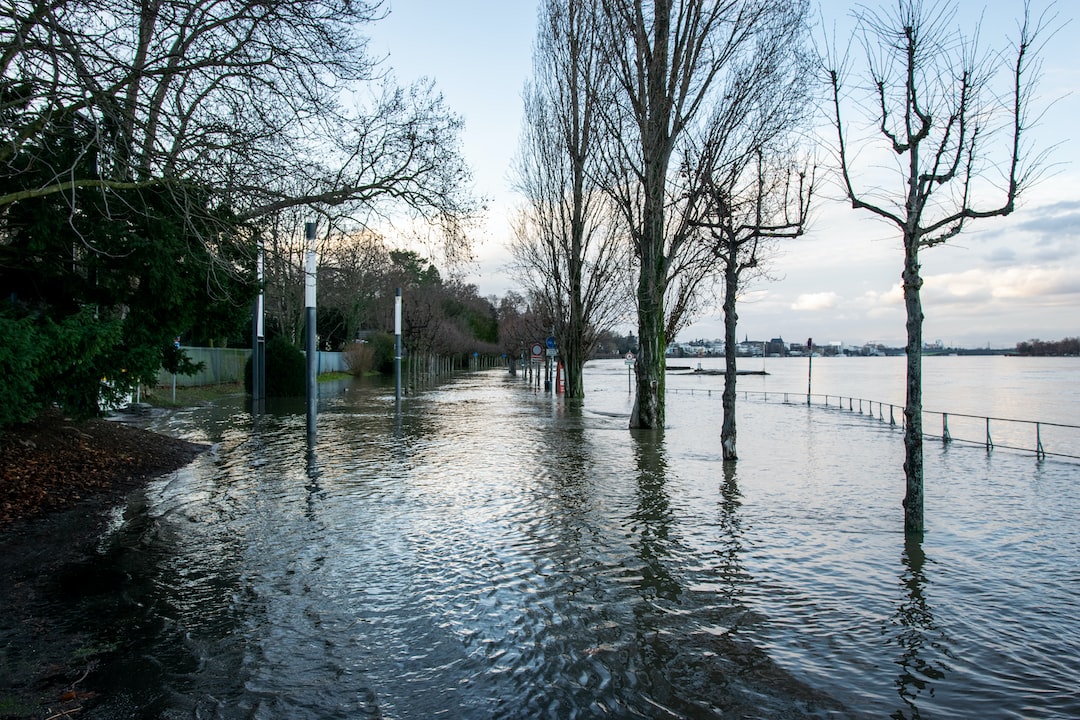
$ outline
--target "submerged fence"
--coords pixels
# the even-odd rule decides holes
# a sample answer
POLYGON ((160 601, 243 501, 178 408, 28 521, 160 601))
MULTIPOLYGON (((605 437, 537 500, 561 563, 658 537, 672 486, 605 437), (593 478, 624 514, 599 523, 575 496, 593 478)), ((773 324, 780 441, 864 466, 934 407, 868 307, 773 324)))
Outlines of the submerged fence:
POLYGON ((453 375, 460 372, 490 369, 507 366, 507 359, 497 355, 475 353, 471 354, 442 355, 433 353, 414 353, 403 359, 403 382, 407 394, 433 387, 443 382, 453 375))
MULTIPOLYGON (((243 382, 245 366, 252 351, 248 348, 213 348, 182 346, 181 348, 193 363, 202 365, 202 369, 193 375, 175 375, 176 386, 189 387, 243 382)), ((336 372, 348 372, 348 367, 341 352, 317 351, 317 373, 336 372)), ((157 382, 158 386, 167 386, 173 383, 174 376, 163 369, 158 374, 157 382)))
MULTIPOLYGON (((181 346, 191 362, 203 365, 195 375, 174 375, 164 370, 159 371, 156 384, 166 387, 174 383, 180 387, 189 387, 243 382, 245 369, 251 350, 247 348, 212 348, 181 346)), ((434 386, 456 372, 485 369, 505 366, 506 360, 496 355, 483 355, 479 354, 450 356, 425 353, 407 356, 403 364, 404 379, 408 392, 434 386)), ((331 372, 350 372, 344 352, 317 351, 316 374, 331 372)))
MULTIPOLYGON (((937 439, 946 444, 954 442, 982 446, 989 452, 997 448, 1033 453, 1039 461, 1049 456, 1080 460, 1080 425, 923 410, 923 438, 937 439)), ((903 428, 905 421, 903 405, 838 395, 789 392, 748 391, 738 390, 737 395, 743 399, 824 408, 861 415, 898 428, 903 428)), ((708 388, 696 389, 669 388, 668 393, 712 396, 721 397, 721 391, 708 388)))

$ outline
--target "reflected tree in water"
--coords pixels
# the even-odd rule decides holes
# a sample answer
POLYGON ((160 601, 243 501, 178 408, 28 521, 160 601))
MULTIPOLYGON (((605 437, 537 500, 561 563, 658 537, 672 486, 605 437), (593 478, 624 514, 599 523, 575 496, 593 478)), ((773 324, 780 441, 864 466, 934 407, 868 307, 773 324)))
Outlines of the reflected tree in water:
POLYGON ((723 464, 723 482, 720 488, 719 511, 718 523, 719 527, 718 547, 715 553, 719 562, 717 569, 720 583, 720 592, 726 601, 733 606, 737 605, 748 575, 742 562, 742 555, 744 547, 742 520, 739 513, 742 503, 735 463, 728 462, 723 464))
POLYGON ((899 579, 905 594, 891 620, 891 627, 886 630, 902 651, 897 663, 900 669, 896 682, 897 691, 905 706, 890 715, 896 720, 914 720, 921 717, 917 701, 923 693, 933 695, 935 681, 942 681, 948 669, 942 658, 949 658, 948 639, 943 630, 936 625, 933 612, 924 592, 928 581, 924 569, 926 557, 918 538, 907 536, 902 560, 904 570, 899 579))
POLYGON ((642 562, 641 595, 647 600, 662 599, 672 601, 678 601, 682 589, 668 567, 671 542, 670 533, 671 519, 670 497, 667 490, 667 463, 662 435, 654 432, 633 432, 632 436, 637 470, 637 508, 632 517, 633 525, 632 529, 638 536, 634 545, 642 562))
POLYGON ((580 564, 581 559, 592 556, 591 550, 600 540, 598 528, 589 519, 596 504, 590 479, 594 477, 597 469, 589 436, 584 427, 581 402, 566 401, 555 407, 559 422, 555 426, 555 431, 539 434, 543 444, 543 460, 552 467, 544 475, 543 495, 538 500, 537 512, 547 516, 561 543, 575 551, 562 556, 563 567, 573 595, 585 587, 597 588, 597 578, 580 564))
POLYGON ((680 603, 683 589, 671 569, 672 549, 671 529, 672 515, 667 484, 667 462, 663 434, 655 431, 631 431, 632 445, 637 473, 636 508, 630 518, 632 539, 630 543, 640 561, 638 590, 642 601, 634 604, 635 644, 637 657, 630 659, 640 676, 651 702, 667 708, 678 706, 682 700, 678 681, 679 669, 683 662, 679 646, 672 643, 662 624, 671 619, 661 608, 680 603))

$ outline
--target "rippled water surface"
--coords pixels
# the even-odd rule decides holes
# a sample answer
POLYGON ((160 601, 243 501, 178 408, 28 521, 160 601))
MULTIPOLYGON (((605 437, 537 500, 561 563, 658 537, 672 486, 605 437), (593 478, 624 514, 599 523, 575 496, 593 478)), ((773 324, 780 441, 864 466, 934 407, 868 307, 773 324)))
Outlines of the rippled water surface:
POLYGON ((553 400, 500 370, 463 375, 437 390, 405 399, 399 414, 387 388, 357 384, 321 400, 316 443, 309 445, 302 408, 279 407, 256 419, 239 403, 177 412, 160 420, 159 430, 213 443, 213 450, 130 500, 100 550, 122 580, 118 600, 80 610, 104 641, 121 636, 132 651, 109 672, 113 685, 91 717, 417 718, 730 717, 1080 717, 1080 549, 1078 465, 968 447, 927 446, 927 534, 923 543, 906 542, 902 529, 902 440, 897 430, 861 417, 797 404, 741 403, 738 466, 719 462, 719 394, 673 392, 668 399, 669 428, 662 432, 629 432, 625 366, 620 362, 590 364, 585 405, 553 400))

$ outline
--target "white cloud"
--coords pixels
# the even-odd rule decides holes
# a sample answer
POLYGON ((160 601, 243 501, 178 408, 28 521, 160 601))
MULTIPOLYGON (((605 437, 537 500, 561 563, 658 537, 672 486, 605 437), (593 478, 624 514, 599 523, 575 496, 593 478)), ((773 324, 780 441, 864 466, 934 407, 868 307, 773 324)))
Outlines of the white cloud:
POLYGON ((897 283, 884 292, 867 291, 856 301, 858 306, 865 309, 865 316, 870 319, 879 320, 886 318, 902 318, 903 306, 903 298, 901 285, 897 283))
POLYGON ((1026 266, 989 269, 978 268, 960 272, 935 274, 925 278, 924 295, 935 302, 951 303, 990 302, 1006 300, 1030 300, 1037 299, 1050 304, 1080 301, 1080 271, 1073 269, 1026 266))
POLYGON ((809 293, 800 294, 791 305, 791 309, 798 311, 816 311, 835 308, 840 300, 840 296, 836 292, 828 291, 827 292, 809 293))

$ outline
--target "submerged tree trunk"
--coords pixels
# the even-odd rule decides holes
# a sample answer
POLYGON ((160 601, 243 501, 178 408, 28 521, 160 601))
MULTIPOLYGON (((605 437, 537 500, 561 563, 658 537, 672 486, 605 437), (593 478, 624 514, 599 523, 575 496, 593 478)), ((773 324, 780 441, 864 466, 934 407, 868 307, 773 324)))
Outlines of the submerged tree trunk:
POLYGON ((638 310, 639 348, 636 358, 637 382, 635 402, 630 421, 630 428, 662 429, 665 422, 664 392, 665 388, 665 315, 663 302, 665 274, 663 260, 650 258, 643 252, 642 267, 638 282, 638 310))
POLYGON ((922 282, 918 255, 919 247, 918 237, 905 237, 905 262, 903 276, 903 291, 907 318, 906 323, 907 332, 906 363, 907 368, 904 436, 905 454, 904 468, 906 477, 906 491, 903 503, 905 511, 905 532, 910 533, 922 533, 924 528, 924 469, 923 456, 921 363, 923 314, 921 308, 921 288, 922 282))
POLYGON ((583 240, 586 231, 583 216, 583 208, 585 204, 584 179, 584 169, 579 165, 574 168, 573 203, 571 225, 571 253, 568 259, 569 273, 568 324, 566 336, 567 350, 563 359, 566 379, 565 398, 584 398, 584 387, 582 377, 587 345, 583 285, 583 267, 585 263, 583 240))
MULTIPOLYGON (((580 342, 571 342, 564 350, 560 350, 565 380, 564 397, 571 399, 580 399, 584 397, 583 370, 585 359, 583 349, 580 342)), ((573 329, 570 333, 571 338, 575 337, 573 329)))
POLYGON ((739 282, 736 257, 729 257, 725 270, 725 293, 723 306, 725 333, 725 373, 722 400, 723 411, 722 438, 722 456, 724 461, 732 461, 737 459, 736 442, 736 390, 737 372, 736 349, 737 313, 736 309, 737 291, 739 282))
MULTIPOLYGON (((641 176, 642 214, 636 240, 640 269, 637 288, 639 337, 639 352, 637 356, 637 390, 630 428, 662 429, 665 422, 665 358, 666 336, 665 295, 669 257, 666 251, 665 207, 668 169, 675 140, 671 130, 674 111, 669 85, 671 67, 669 48, 673 7, 670 0, 654 2, 652 13, 651 40, 651 53, 639 68, 636 87, 642 105, 639 116, 642 168, 641 176)), ((637 31, 645 31, 644 17, 636 18, 637 31)), ((647 42, 640 45, 639 53, 649 47, 647 42)), ((674 71, 680 77, 681 67, 674 71)))
POLYGON ((921 307, 920 249, 941 245, 960 234, 968 221, 1010 215, 1022 190, 1039 175, 1037 169, 1049 155, 1037 154, 1030 163, 1021 162, 1027 143, 1022 142, 1031 125, 1028 103, 1036 96, 1037 64, 1029 68, 1032 53, 1039 49, 1038 35, 1055 32, 1053 15, 1047 13, 1032 25, 1027 2, 1013 49, 1002 54, 976 52, 979 26, 970 37, 952 26, 953 3, 924 3, 919 0, 898 0, 890 13, 880 14, 875 10, 858 10, 856 18, 867 55, 868 95, 851 101, 879 131, 878 139, 853 152, 847 148, 849 130, 864 122, 849 123, 840 116, 848 101, 841 82, 848 69, 846 55, 829 57, 833 123, 837 133, 841 177, 852 208, 867 210, 898 227, 903 235, 905 256, 902 277, 907 329, 907 365, 905 419, 905 532, 917 535, 924 531, 924 476, 921 366, 923 313, 921 307), (896 157, 896 179, 907 187, 903 195, 879 192, 889 181, 875 180, 876 190, 857 191, 852 178, 859 173, 855 160, 860 154, 877 164, 882 156, 866 151, 877 145, 896 157), (999 206, 976 203, 984 184, 1004 189, 999 206), (998 94, 996 78, 999 70, 1008 75, 1009 93, 998 94), (1008 142, 993 134, 997 128, 1008 129, 1008 142))

